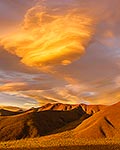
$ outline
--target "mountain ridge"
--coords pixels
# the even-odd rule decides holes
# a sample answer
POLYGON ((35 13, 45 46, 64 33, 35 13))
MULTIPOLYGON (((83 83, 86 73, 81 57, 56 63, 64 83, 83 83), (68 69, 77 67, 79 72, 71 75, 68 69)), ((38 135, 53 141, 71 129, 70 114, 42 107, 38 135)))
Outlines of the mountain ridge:
POLYGON ((0 141, 12 140, 37 137, 48 135, 56 134, 58 137, 63 135, 65 135, 67 130, 67 135, 71 134, 73 137, 82 138, 101 138, 112 137, 116 132, 117 131, 119 132, 120 123, 115 116, 116 115, 119 119, 119 112, 120 102, 118 103, 110 106, 98 105, 94 105, 78 104, 74 105, 58 103, 54 104, 50 104, 50 103, 40 107, 36 108, 32 108, 26 111, 21 112, 20 114, 7 116, 0 116, 0 141), (116 127, 117 125, 116 121, 113 119, 117 120, 119 128, 116 127))

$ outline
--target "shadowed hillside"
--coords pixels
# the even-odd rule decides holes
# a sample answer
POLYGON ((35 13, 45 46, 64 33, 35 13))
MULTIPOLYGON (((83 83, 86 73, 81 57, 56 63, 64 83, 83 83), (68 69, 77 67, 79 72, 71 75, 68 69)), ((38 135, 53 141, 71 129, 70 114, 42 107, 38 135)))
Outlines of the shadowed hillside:
POLYGON ((89 106, 82 104, 73 105, 67 104, 55 103, 57 104, 50 104, 50 103, 38 108, 32 108, 26 111, 12 111, 1 109, 0 112, 1 113, 0 120, 0 139, 1 141, 8 140, 20 139, 30 137, 37 137, 49 134, 64 132, 64 131, 71 130, 75 128, 82 123, 85 119, 89 117, 93 114, 99 111, 105 107, 106 106, 93 105, 89 106))
POLYGON ((37 109, 31 110, 28 111, 18 115, 12 116, 1 116, 0 119, 0 139, 1 141, 8 140, 19 139, 29 137, 35 137, 45 135, 57 129, 62 127, 71 122, 77 120, 87 114, 83 111, 82 107, 78 106, 80 107, 74 109, 70 111, 56 111, 52 110, 44 111, 38 111, 37 109))

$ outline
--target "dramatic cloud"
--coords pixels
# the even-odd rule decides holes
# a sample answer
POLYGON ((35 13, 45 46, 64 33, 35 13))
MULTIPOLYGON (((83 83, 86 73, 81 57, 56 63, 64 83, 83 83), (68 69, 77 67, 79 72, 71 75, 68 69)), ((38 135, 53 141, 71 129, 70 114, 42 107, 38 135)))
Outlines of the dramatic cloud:
POLYGON ((76 10, 66 11, 68 12, 62 14, 58 14, 53 11, 54 12, 49 12, 49 10, 45 9, 40 6, 36 6, 28 10, 26 15, 25 16, 24 22, 22 25, 22 29, 3 38, 0 43, 7 50, 11 53, 16 55, 21 58, 22 63, 26 64, 28 66, 36 67, 41 68, 41 69, 45 67, 45 68, 57 65, 67 65, 71 63, 72 61, 77 59, 84 53, 85 49, 86 46, 91 39, 93 32, 92 25, 93 27, 93 20, 84 14, 80 14, 76 10))
POLYGON ((8 103, 28 107, 41 105, 49 102, 53 103, 56 102, 71 103, 104 104, 111 104, 120 100, 120 32, 120 13, 119 8, 120 4, 120 0, 97 0, 93 1, 87 0, 31 0, 27 1, 21 0, 16 0, 12 1, 8 0, 1 0, 0 3, 0 105, 3 101, 8 103))

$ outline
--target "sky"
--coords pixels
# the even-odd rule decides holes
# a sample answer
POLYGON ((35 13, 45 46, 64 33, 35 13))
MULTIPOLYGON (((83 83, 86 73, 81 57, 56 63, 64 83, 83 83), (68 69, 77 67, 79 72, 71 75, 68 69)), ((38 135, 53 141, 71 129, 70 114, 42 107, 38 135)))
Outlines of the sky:
POLYGON ((119 8, 120 4, 120 0, 95 0, 91 1, 87 0, 63 0, 59 1, 55 0, 0 0, 0 105, 7 105, 27 108, 40 106, 49 103, 63 103, 76 104, 80 103, 91 104, 100 104, 109 105, 118 102, 120 99, 120 30, 120 13, 119 8))

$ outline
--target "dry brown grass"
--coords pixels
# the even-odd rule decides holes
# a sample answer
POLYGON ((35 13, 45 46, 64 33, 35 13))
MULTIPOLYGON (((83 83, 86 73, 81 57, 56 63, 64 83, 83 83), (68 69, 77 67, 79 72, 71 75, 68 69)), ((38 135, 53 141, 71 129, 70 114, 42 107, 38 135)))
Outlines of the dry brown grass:
POLYGON ((93 140, 81 138, 70 138, 72 137, 64 138, 55 138, 54 134, 53 136, 47 136, 39 138, 25 139, 24 140, 3 142, 0 143, 0 150, 35 150, 33 149, 38 150, 120 150, 120 139, 101 139, 93 140))

